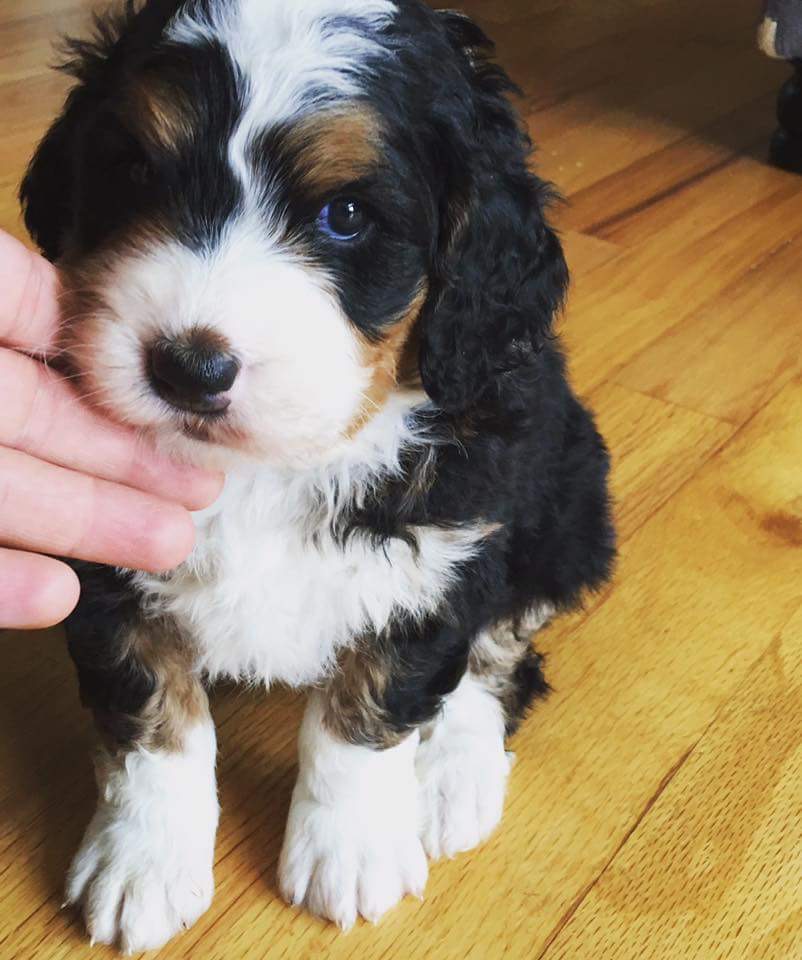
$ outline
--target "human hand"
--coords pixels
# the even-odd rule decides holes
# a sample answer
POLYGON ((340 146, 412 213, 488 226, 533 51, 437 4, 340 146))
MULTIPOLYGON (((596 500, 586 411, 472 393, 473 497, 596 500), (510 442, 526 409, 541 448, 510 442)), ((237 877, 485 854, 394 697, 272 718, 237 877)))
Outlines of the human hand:
POLYGON ((175 567, 190 554, 195 538, 189 510, 201 509, 216 498, 223 482, 220 476, 169 461, 148 446, 133 430, 109 422, 83 405, 70 385, 28 353, 46 358, 53 349, 58 325, 58 275, 49 263, 0 230, 0 508, 0 627, 34 628, 52 625, 67 617, 77 602, 80 588, 75 573, 54 555, 155 572, 175 567))

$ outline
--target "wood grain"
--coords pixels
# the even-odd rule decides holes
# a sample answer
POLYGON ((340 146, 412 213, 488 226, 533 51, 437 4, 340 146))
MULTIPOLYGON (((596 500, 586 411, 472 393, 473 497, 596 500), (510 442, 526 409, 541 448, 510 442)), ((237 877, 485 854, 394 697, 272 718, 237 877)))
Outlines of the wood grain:
POLYGON ((802 371, 802 325, 788 323, 788 319, 798 307, 800 292, 799 266, 802 261, 802 238, 796 237, 774 251, 771 257, 737 279, 727 290, 724 302, 709 303, 686 318, 672 330, 672 335, 650 344, 616 375, 616 382, 673 403, 737 424, 746 421, 769 395, 796 373, 802 371), (768 299, 774 306, 773 312, 764 313, 763 308, 768 299), (730 378, 719 377, 721 370, 731 370, 735 374, 730 378), (763 316, 761 324, 754 321, 757 316, 763 316))
POLYGON ((664 956, 682 960, 708 956, 736 960, 802 956, 802 910, 798 901, 802 860, 802 615, 800 610, 749 669, 746 678, 694 747, 684 755, 671 780, 547 952, 549 960, 605 960, 625 956, 664 956))
MULTIPOLYGON (((615 456, 613 484, 623 551, 615 584, 541 636, 554 693, 513 740, 516 757, 504 827, 480 851, 434 866, 425 902, 406 901, 377 928, 362 924, 347 936, 279 901, 275 869, 295 768, 294 744, 303 698, 280 690, 265 696, 225 686, 214 695, 223 812, 217 849, 215 904, 198 925, 157 955, 165 960, 276 960, 317 957, 404 960, 409 957, 587 960, 791 960, 802 955, 802 649, 802 375, 798 310, 802 246, 802 184, 761 162, 771 128, 773 93, 786 71, 752 51, 755 0, 469 0, 463 4, 498 39, 500 56, 524 87, 523 112, 540 147, 538 167, 561 187, 568 202, 555 210, 575 278, 562 327, 578 389, 593 405, 615 456)), ((0 960, 75 960, 89 955, 78 917, 60 909, 62 877, 92 809, 91 723, 80 707, 61 632, 0 635, 0 960)), ((22 237, 14 192, 32 147, 61 103, 66 80, 45 70, 54 36, 87 21, 88 0, 1 0, 0 16, 0 226, 22 237)))

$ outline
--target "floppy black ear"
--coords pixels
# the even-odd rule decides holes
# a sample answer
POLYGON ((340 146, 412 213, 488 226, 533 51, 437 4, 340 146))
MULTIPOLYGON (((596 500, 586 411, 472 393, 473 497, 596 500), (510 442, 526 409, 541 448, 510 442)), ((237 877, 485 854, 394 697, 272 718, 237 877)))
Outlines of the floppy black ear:
POLYGON ((48 259, 55 262, 63 253, 64 239, 72 222, 73 199, 73 160, 78 129, 82 112, 78 92, 70 95, 62 114, 51 127, 40 143, 30 163, 20 188, 19 196, 23 209, 25 224, 31 236, 48 259))
POLYGON ((95 18, 95 36, 89 40, 65 39, 61 47, 63 61, 57 69, 77 80, 77 84, 69 93, 61 113, 40 142, 29 165, 19 191, 26 227, 46 257, 56 261, 64 251, 64 244, 73 220, 75 195, 76 154, 83 130, 90 120, 102 98, 107 64, 122 31, 133 16, 132 4, 127 1, 122 10, 95 18))
POLYGON ((154 17, 153 8, 168 7, 167 11, 158 10, 162 21, 176 4, 176 0, 158 0, 140 11, 133 0, 125 0, 122 6, 94 18, 94 35, 87 40, 67 38, 61 45, 63 60, 58 69, 75 79, 77 83, 68 96, 61 114, 42 139, 29 165, 19 191, 26 227, 46 257, 56 261, 62 254, 73 221, 74 211, 78 148, 84 131, 103 102, 108 86, 110 73, 121 55, 125 37, 135 22, 154 17))
POLYGON ((545 220, 545 209, 551 197, 550 189, 526 168, 531 146, 507 97, 514 87, 502 69, 487 59, 490 43, 478 26, 459 14, 445 12, 441 21, 459 57, 470 88, 468 109, 449 132, 447 175, 449 195, 442 211, 441 241, 434 281, 422 321, 420 363, 423 385, 436 404, 450 413, 490 404, 497 409, 514 407, 519 378, 534 366, 567 290, 568 274, 559 239, 545 220))

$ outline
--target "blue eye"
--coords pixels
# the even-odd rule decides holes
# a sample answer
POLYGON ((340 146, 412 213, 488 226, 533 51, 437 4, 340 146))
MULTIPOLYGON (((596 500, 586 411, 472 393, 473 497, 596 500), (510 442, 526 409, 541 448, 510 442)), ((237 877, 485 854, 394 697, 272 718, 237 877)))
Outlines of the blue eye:
POLYGON ((356 239, 364 230, 368 223, 367 217, 360 203, 354 199, 346 198, 340 198, 332 201, 323 208, 318 217, 317 226, 324 233, 333 239, 339 241, 347 241, 356 239))

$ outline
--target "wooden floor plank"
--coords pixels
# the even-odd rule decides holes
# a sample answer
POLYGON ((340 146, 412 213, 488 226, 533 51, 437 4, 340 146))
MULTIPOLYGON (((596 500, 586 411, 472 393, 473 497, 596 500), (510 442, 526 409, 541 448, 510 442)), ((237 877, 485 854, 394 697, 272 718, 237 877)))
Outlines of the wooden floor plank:
POLYGON ((574 284, 579 277, 614 259, 620 252, 621 248, 617 245, 582 232, 562 229, 560 233, 567 261, 571 266, 571 274, 574 284))
POLYGON ((629 75, 617 79, 605 102, 603 90, 594 89, 587 97, 578 96, 556 106, 545 115, 531 112, 526 115, 535 140, 546 145, 540 154, 540 166, 546 176, 559 184, 562 191, 569 196, 628 167, 635 162, 682 139, 688 131, 703 127, 713 118, 732 112, 740 104, 777 86, 776 68, 770 67, 758 83, 753 73, 744 71, 743 65, 733 60, 729 51, 710 50, 692 69, 677 73, 656 87, 641 76, 635 89, 629 75), (598 152, 588 155, 586 138, 591 132, 598 152), (622 98, 620 87, 627 92, 622 98))
POLYGON ((634 835, 596 883, 545 955, 546 960, 623 960, 644 956, 689 960, 708 957, 729 960, 791 960, 802 955, 802 797, 802 608, 750 669, 745 680, 648 811, 634 835))
POLYGON ((616 516, 619 541, 623 543, 686 482, 733 433, 731 426, 713 418, 622 388, 607 382, 593 392, 590 398, 600 426, 613 454, 612 494, 616 503, 616 516))
POLYGON ((781 183, 778 190, 750 209, 750 216, 733 215, 708 232, 703 225, 691 238, 659 234, 578 279, 563 330, 576 378, 586 389, 608 379, 614 379, 618 371, 650 344, 704 306, 726 301, 731 287, 753 268, 796 237, 802 222, 802 193, 796 183, 781 183))
POLYGON ((728 289, 726 297, 685 318, 639 354, 615 375, 616 382, 651 395, 736 424, 744 421, 791 377, 802 370, 802 325, 787 323, 799 306, 801 289, 799 266, 802 261, 802 236, 799 236, 744 274, 728 289), (724 369, 738 374, 728 378, 719 376, 724 369), (758 312, 762 318, 761 324, 754 323, 758 312), (771 301, 772 310, 763 309, 771 301))
MULTIPOLYGON (((670 207, 666 202, 679 195, 688 203, 697 202, 708 193, 708 181, 713 174, 735 165, 745 151, 754 149, 761 157, 773 125, 773 93, 758 98, 736 109, 708 126, 634 162, 624 169, 597 181, 589 187, 572 194, 561 221, 566 227, 630 246, 642 241, 644 235, 632 232, 633 223, 653 232, 663 228, 660 216, 655 216, 657 206, 670 207), (687 189, 696 185, 700 187, 694 192, 687 189)), ((760 162, 741 162, 746 169, 742 180, 749 193, 746 198, 733 182, 729 198, 747 207, 761 181, 761 170, 767 171, 764 180, 770 189, 776 189, 776 172, 766 168, 760 162)), ((668 222, 684 222, 686 218, 674 216, 668 222)), ((729 174, 719 179, 726 183, 732 178, 729 174)))

